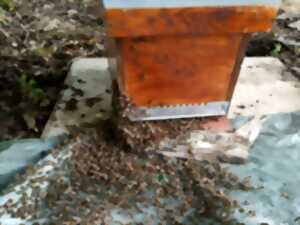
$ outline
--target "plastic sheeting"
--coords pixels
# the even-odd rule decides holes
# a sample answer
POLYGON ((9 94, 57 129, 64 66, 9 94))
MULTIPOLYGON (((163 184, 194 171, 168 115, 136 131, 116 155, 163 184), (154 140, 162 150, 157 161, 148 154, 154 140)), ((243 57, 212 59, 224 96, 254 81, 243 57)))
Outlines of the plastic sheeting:
POLYGON ((299 220, 300 212, 300 155, 300 113, 295 113, 291 114, 286 114, 274 115, 266 121, 260 134, 250 151, 249 159, 249 163, 241 166, 231 166, 233 172, 243 178, 251 176, 251 181, 258 189, 251 192, 236 192, 232 195, 241 202, 246 211, 245 213, 236 212, 236 217, 241 219, 245 224, 250 225, 265 223, 272 225, 291 225, 300 224, 299 220), (246 215, 251 211, 255 212, 253 216, 246 215))
MULTIPOLYGON (((233 164, 229 166, 232 171, 242 179, 249 177, 256 190, 248 192, 233 192, 232 196, 239 201, 245 210, 244 212, 236 211, 234 217, 246 225, 268 224, 269 225, 293 225, 300 224, 300 178, 299 174, 300 168, 300 113, 294 113, 292 114, 282 114, 271 116, 264 124, 260 134, 251 148, 249 160, 247 164, 237 166, 233 164)), ((144 209, 144 213, 131 217, 125 212, 115 211, 111 212, 112 224, 119 224, 136 223, 141 222, 136 218, 143 218, 144 221, 155 216, 155 210, 148 214, 151 207, 144 209)), ((198 224, 213 224, 217 225, 218 223, 214 221, 204 221, 197 217, 198 224)), ((196 224, 186 220, 184 224, 196 224)), ((154 224, 159 224, 158 219, 154 224)), ((246 121, 239 121, 240 124, 246 121)))
MULTIPOLYGON (((257 189, 250 192, 233 192, 232 197, 238 200, 245 210, 245 212, 235 211, 235 217, 242 222, 247 225, 267 224, 272 225, 297 225, 300 214, 300 176, 298 176, 300 169, 300 113, 294 113, 270 116, 264 124, 259 136, 254 143, 250 151, 249 162, 243 165, 229 165, 230 169, 236 174, 242 178, 251 176, 251 181, 257 189)), ((146 224, 154 224, 165 223, 158 218, 157 209, 150 205, 140 205, 139 210, 135 213, 129 210, 117 208, 107 213, 110 224, 130 224, 145 223, 146 220, 152 222, 146 224)), ((204 221, 199 218, 193 218, 188 217, 194 213, 191 208, 187 218, 183 220, 183 224, 211 224, 218 225, 213 221, 204 221)), ((20 220, 9 215, 4 215, 0 220, 4 224, 18 224, 20 220)), ((164 199, 169 201, 170 207, 175 207, 181 203, 174 199, 164 199)), ((66 155, 71 151, 66 150, 60 153, 66 155)), ((64 167, 56 163, 58 170, 64 167)), ((33 224, 28 221, 21 221, 25 224, 33 224)), ((13 195, 11 192, 6 199, 13 195)), ((26 189, 24 183, 24 191, 28 190, 26 189)))
POLYGON ((57 137, 53 137, 44 140, 40 139, 27 139, 21 140, 5 141, 0 143, 0 190, 7 186, 15 177, 16 173, 21 172, 25 168, 30 165, 34 164, 44 156, 46 155, 47 151, 53 148, 62 141, 57 137))

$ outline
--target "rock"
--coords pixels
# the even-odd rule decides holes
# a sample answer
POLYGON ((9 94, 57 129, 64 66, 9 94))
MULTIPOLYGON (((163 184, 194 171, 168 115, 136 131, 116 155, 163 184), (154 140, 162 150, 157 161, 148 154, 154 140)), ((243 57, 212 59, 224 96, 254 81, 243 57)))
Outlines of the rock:
POLYGON ((78 14, 78 11, 73 9, 69 10, 68 11, 67 13, 69 14, 67 15, 71 17, 78 14))
POLYGON ((219 158, 218 158, 221 162, 233 164, 243 164, 247 162, 248 156, 249 154, 247 150, 245 149, 240 148, 236 148, 228 151, 224 154, 219 156, 219 158))
POLYGON ((61 21, 57 19, 54 19, 50 21, 43 29, 45 31, 50 31, 56 29, 61 25, 61 21))
POLYGON ((300 31, 300 20, 297 21, 289 24, 289 27, 296 29, 299 31, 300 31))
POLYGON ((215 120, 208 120, 202 123, 202 126, 204 130, 208 130, 224 132, 228 132, 233 131, 233 128, 231 123, 229 119, 224 116, 225 117, 220 117, 215 120))
POLYGON ((278 41, 286 45, 290 46, 294 46, 298 47, 300 46, 300 42, 287 37, 281 36, 280 35, 277 39, 278 41))
POLYGON ((161 153, 166 156, 170 157, 187 158, 193 158, 197 160, 219 161, 229 163, 237 164, 241 164, 246 162, 248 157, 248 150, 250 146, 250 143, 247 139, 237 135, 237 134, 232 132, 228 132, 212 131, 205 130, 203 131, 195 131, 185 135, 187 137, 183 138, 179 137, 180 144, 174 140, 169 141, 165 141, 161 153), (169 143, 174 142, 171 144, 169 143))
POLYGON ((283 0, 282 3, 282 9, 288 12, 300 12, 300 1, 298 0, 283 0))
POLYGON ((285 12, 281 13, 280 15, 278 15, 277 19, 282 20, 292 19, 297 18, 299 17, 299 13, 293 12, 285 12))

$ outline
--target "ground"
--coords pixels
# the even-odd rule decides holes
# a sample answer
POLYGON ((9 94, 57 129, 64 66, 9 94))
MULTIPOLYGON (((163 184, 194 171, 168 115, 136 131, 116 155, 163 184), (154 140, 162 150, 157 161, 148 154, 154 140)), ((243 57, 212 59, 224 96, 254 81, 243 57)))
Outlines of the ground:
MULTIPOLYGON (((135 149, 137 143, 134 137, 123 142, 118 140, 118 136, 111 135, 111 124, 108 125, 109 132, 89 133, 75 138, 76 145, 70 140, 72 148, 72 156, 61 170, 63 176, 68 175, 70 179, 63 179, 60 173, 58 177, 44 176, 44 179, 51 179, 47 193, 38 191, 34 192, 38 200, 33 202, 37 205, 26 205, 28 195, 21 196, 25 206, 16 212, 22 217, 33 209, 41 209, 41 204, 49 206, 51 213, 50 218, 57 224, 79 224, 74 222, 78 217, 78 210, 74 210, 73 205, 80 205, 80 213, 85 213, 80 219, 89 221, 81 224, 92 224, 89 220, 101 215, 102 190, 108 190, 108 199, 104 204, 105 208, 109 208, 114 203, 128 209, 128 196, 139 197, 142 203, 145 199, 139 193, 145 184, 154 187, 158 197, 170 193, 183 199, 184 206, 181 210, 185 210, 192 204, 202 216, 214 217, 218 220, 230 219, 231 210, 238 205, 228 199, 227 193, 223 193, 224 187, 231 189, 236 188, 246 190, 250 188, 247 183, 239 181, 235 176, 222 168, 218 164, 205 162, 196 162, 192 160, 178 160, 176 164, 171 160, 147 152, 147 158, 145 152, 135 149), (91 202, 86 196, 92 196, 91 202), (99 184, 107 188, 99 188, 99 184), (135 145, 130 145, 131 139, 135 145), (92 218, 86 215, 91 214, 92 218)), ((103 45, 103 28, 96 0, 52 0, 28 0, 25 4, 18 0, 0 0, 0 47, 1 51, 0 62, 0 124, 1 128, 0 139, 4 139, 39 136, 59 95, 59 91, 64 88, 63 83, 73 58, 80 56, 105 56, 103 45)), ((281 14, 276 23, 271 34, 254 35, 246 55, 256 56, 272 55, 281 59, 287 65, 288 71, 299 78, 299 29, 291 27, 291 23, 299 21, 300 16, 292 14, 281 14)), ((163 206, 160 213, 175 224, 173 219, 179 220, 163 206)), ((59 155, 62 147, 52 151, 52 155, 59 155)), ((154 204, 160 207, 161 203, 152 198, 146 201, 155 200, 154 204)), ((149 146, 148 136, 144 137, 149 146)), ((254 214, 253 210, 245 213, 254 214)))
POLYGON ((63 82, 69 68, 71 60, 79 56, 99 56, 103 55, 102 34, 102 22, 99 16, 98 10, 99 6, 95 6, 98 1, 68 0, 56 0, 52 1, 44 0, 31 0, 24 2, 16 0, 0 0, 0 45, 1 51, 0 62, 0 125, 2 128, 0 132, 0 140, 5 139, 25 137, 35 137, 39 136, 57 99, 59 91, 63 88, 63 82))
MULTIPOLYGON (((29 0, 25 3, 20 0, 0 0, 0 47, 1 51, 0 60, 0 124, 2 128, 0 132, 0 140, 15 138, 34 137, 39 136, 52 110, 61 89, 70 64, 75 57, 93 56, 104 56, 102 21, 97 0, 29 0)), ((247 55, 252 56, 259 56, 272 55, 280 58, 287 66, 290 72, 296 76, 300 77, 299 40, 300 34, 299 30, 290 26, 291 23, 299 21, 300 16, 291 13, 284 15, 276 21, 273 31, 268 34, 255 35, 250 44, 247 55)), ((292 1, 285 1, 289 8, 292 1)))

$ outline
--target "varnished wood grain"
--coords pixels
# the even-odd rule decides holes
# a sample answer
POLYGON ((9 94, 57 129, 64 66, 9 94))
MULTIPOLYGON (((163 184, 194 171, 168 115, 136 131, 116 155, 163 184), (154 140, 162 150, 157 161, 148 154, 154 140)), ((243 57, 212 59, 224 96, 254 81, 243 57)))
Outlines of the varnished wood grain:
POLYGON ((186 104, 196 104, 205 103, 213 101, 223 101, 228 100, 228 93, 232 84, 234 77, 233 71, 236 65, 236 61, 240 51, 240 46, 243 39, 243 35, 239 34, 234 35, 212 35, 200 36, 196 35, 156 37, 134 38, 135 39, 127 38, 119 40, 121 57, 119 59, 120 72, 119 76, 121 89, 125 95, 129 97, 134 104, 141 106, 156 106, 186 104))
POLYGON ((154 36, 163 35, 196 34, 222 34, 243 33, 247 33, 267 31, 272 27, 272 23, 277 13, 277 8, 268 6, 241 6, 237 7, 217 7, 181 8, 165 8, 131 9, 109 9, 105 10, 106 23, 108 35, 112 37, 154 36))
POLYGON ((271 30, 273 20, 277 13, 277 7, 265 6, 214 7, 174 8, 148 8, 104 9, 105 21, 108 37, 114 39, 107 42, 112 58, 110 62, 113 74, 117 74, 117 79, 121 92, 130 98, 133 104, 140 106, 164 106, 188 104, 199 104, 217 101, 230 101, 238 76, 250 33, 271 30))
POLYGON ((228 91, 227 100, 230 101, 231 101, 234 91, 238 78, 239 75, 241 70, 241 66, 243 62, 244 58, 247 48, 251 35, 249 34, 245 34, 242 38, 240 45, 240 48, 236 57, 235 64, 235 65, 232 72, 231 79, 231 83, 228 91))

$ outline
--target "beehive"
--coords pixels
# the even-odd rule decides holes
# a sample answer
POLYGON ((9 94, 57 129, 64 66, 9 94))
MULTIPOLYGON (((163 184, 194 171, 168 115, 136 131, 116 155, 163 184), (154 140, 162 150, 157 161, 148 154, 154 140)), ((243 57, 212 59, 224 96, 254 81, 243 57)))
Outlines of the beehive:
POLYGON ((183 1, 173 0, 104 0, 103 5, 107 35, 109 39, 108 44, 111 55, 111 69, 116 74, 121 92, 128 97, 133 104, 142 108, 169 106, 204 105, 211 104, 223 106, 212 110, 212 115, 226 114, 230 103, 250 34, 256 32, 263 32, 270 31, 274 19, 277 13, 279 2, 275 0, 187 0, 183 1))

